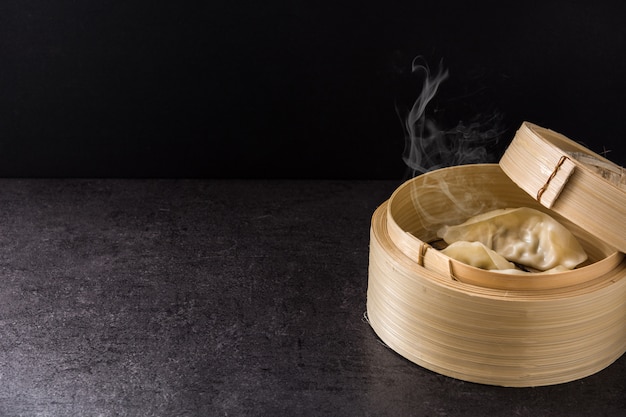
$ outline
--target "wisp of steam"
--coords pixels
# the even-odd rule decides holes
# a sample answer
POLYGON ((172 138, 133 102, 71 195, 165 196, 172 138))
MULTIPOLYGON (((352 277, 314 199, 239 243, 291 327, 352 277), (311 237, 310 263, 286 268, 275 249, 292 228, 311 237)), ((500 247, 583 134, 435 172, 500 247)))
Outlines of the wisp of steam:
POLYGON ((504 130, 501 126, 501 116, 496 113, 485 116, 480 114, 474 115, 467 121, 459 121, 453 128, 447 128, 432 117, 428 115, 427 106, 435 96, 440 86, 449 77, 449 72, 440 65, 437 74, 432 74, 428 66, 422 62, 421 57, 416 57, 412 63, 412 73, 422 77, 421 89, 417 98, 410 109, 403 115, 398 112, 404 123, 405 139, 405 147, 403 155, 403 159, 413 177, 420 174, 437 169, 456 165, 494 162, 495 156, 489 151, 489 147, 497 143, 504 130))

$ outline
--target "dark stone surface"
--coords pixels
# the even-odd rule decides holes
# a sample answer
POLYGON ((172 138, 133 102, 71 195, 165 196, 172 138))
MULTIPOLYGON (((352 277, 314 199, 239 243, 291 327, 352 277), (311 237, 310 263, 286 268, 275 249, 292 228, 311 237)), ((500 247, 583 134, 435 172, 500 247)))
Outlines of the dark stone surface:
POLYGON ((557 386, 519 389, 485 386, 451 379, 416 366, 385 347, 363 319, 366 304, 369 222, 375 207, 389 197, 397 182, 297 181, 95 180, 0 180, 0 416, 232 416, 236 415, 377 416, 622 416, 626 415, 626 357, 589 378, 557 386))

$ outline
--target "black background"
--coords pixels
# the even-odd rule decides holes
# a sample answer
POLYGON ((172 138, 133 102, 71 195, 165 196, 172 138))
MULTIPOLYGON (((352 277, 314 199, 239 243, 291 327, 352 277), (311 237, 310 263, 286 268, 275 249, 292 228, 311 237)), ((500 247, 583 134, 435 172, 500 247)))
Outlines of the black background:
POLYGON ((623 101, 626 96, 625 2, 525 2, 324 2, 304 0, 255 2, 67 1, 20 0, 0 2, 0 177, 191 177, 214 178, 401 178, 404 174, 402 125, 395 108, 410 104, 418 92, 410 72, 411 60, 420 54, 435 69, 441 60, 451 76, 441 87, 438 104, 454 115, 456 105, 479 113, 494 108, 505 115, 506 133, 500 146, 505 146, 523 119, 554 129, 606 155, 620 165, 625 166, 623 101))

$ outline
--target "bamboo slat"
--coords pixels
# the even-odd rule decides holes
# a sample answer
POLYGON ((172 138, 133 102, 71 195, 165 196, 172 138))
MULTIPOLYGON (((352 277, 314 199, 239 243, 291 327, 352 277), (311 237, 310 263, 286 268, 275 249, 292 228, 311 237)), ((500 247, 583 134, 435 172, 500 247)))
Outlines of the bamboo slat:
POLYGON ((372 217, 367 307, 369 321, 378 336, 396 352, 423 367, 445 375, 472 382, 515 387, 549 385, 571 381, 595 373, 609 365, 626 351, 626 262, 621 252, 559 215, 551 212, 515 185, 495 163, 447 168, 422 175, 404 183, 377 209, 372 217), (431 246, 440 225, 459 223, 473 215, 497 208, 530 206, 549 213, 571 230, 581 242, 590 258, 588 263, 570 272, 551 274, 508 275, 481 270, 453 261, 431 246))

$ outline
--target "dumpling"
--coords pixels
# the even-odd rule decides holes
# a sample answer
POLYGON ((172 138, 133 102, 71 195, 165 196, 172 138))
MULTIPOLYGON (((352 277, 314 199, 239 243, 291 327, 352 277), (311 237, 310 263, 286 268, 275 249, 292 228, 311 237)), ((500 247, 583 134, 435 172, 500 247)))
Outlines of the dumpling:
POLYGON ((451 244, 440 252, 458 261, 478 268, 490 270, 502 270, 515 269, 515 264, 506 260, 503 256, 490 249, 480 242, 458 241, 451 244))
POLYGON ((548 270, 558 266, 572 269, 587 259, 586 253, 573 234, 549 215, 531 208, 521 207, 495 210, 472 217, 462 224, 442 227, 437 234, 449 244, 459 241, 478 241, 510 261, 542 271, 548 270))
MULTIPOLYGON (((488 248, 480 242, 457 241, 453 243, 441 250, 442 253, 458 261, 478 268, 512 274, 526 274, 537 271, 527 271, 517 268, 517 266, 493 250, 488 248)), ((544 273, 552 273, 568 271, 569 269, 560 265, 545 271, 540 271, 544 273)))

